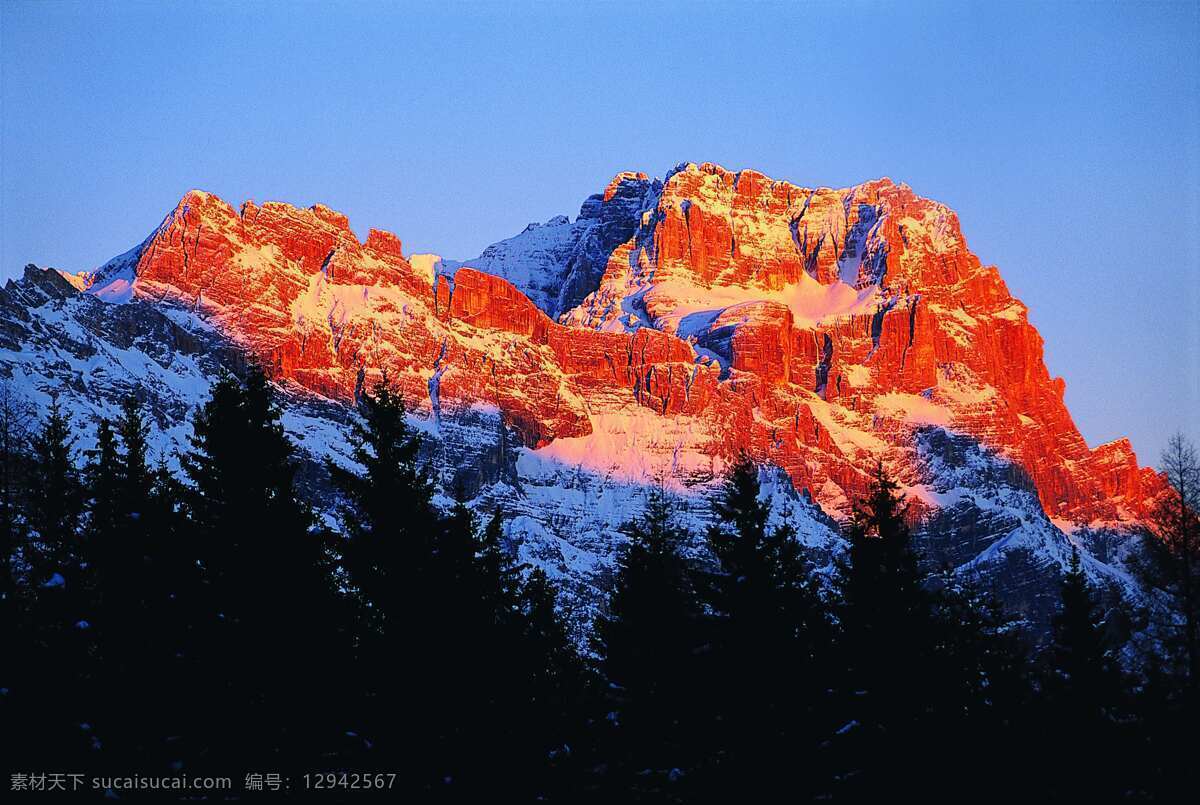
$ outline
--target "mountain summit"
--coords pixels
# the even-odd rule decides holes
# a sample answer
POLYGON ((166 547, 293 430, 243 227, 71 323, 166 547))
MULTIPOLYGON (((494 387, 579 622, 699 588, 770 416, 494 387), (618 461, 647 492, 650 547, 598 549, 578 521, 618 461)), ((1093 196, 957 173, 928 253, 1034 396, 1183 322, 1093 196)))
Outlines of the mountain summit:
MULTIPOLYGON (((837 526, 881 460, 902 483, 920 519, 929 558, 964 572, 986 572, 1013 579, 1010 595, 1036 619, 1045 618, 1044 588, 1029 578, 1056 574, 1071 552, 1065 530, 1085 548, 1133 529, 1162 485, 1154 471, 1139 466, 1127 439, 1089 449, 1063 403, 1064 382, 1046 371, 1040 336, 997 272, 969 252, 954 211, 885 178, 845 189, 804 188, 750 171, 686 163, 659 179, 626 171, 584 202, 575 221, 562 215, 491 246, 473 261, 404 254, 398 237, 375 229, 360 243, 344 216, 326 207, 246 202, 238 209, 209 193, 189 191, 143 243, 95 270, 53 281, 34 268, 2 292, 0 314, 7 326, 0 368, 34 400, 65 395, 86 420, 107 414, 129 387, 150 401, 165 443, 185 438, 188 410, 220 364, 234 369, 246 357, 259 362, 290 396, 288 428, 311 457, 345 460, 340 434, 356 395, 386 375, 399 386, 422 429, 446 491, 461 488, 482 509, 503 505, 509 534, 526 557, 571 583, 584 599, 602 587, 627 506, 651 480, 661 479, 706 519, 706 497, 725 466, 743 450, 761 465, 779 502, 777 514, 803 520, 802 535, 814 549, 837 553, 837 526)), ((1118 549, 1087 553, 1088 573, 1128 588, 1118 549)))

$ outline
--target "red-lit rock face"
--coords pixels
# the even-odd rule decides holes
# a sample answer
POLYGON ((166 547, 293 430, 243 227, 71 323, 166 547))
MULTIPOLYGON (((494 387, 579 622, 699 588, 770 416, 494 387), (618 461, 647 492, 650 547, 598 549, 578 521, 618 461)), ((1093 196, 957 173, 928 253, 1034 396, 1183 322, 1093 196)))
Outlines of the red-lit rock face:
MULTIPOLYGON (((584 206, 593 230, 557 221, 552 229, 526 231, 477 265, 518 278, 527 259, 575 284, 588 276, 555 259, 607 265, 593 292, 554 322, 511 282, 464 265, 448 276, 430 256, 405 260, 397 237, 375 230, 360 244, 344 216, 319 205, 306 210, 279 203, 244 204, 239 212, 214 196, 192 191, 136 252, 86 278, 100 294, 119 271, 133 271, 135 295, 187 304, 240 343, 279 379, 346 401, 386 370, 413 406, 440 419, 477 405, 497 409, 528 447, 600 470, 704 479, 740 449, 782 468, 833 511, 863 488, 866 475, 881 457, 910 485, 920 484, 919 472, 907 467, 914 429, 933 424, 973 436, 1024 467, 1051 516, 1086 520, 1137 517, 1160 483, 1153 472, 1139 468, 1127 440, 1088 449, 1063 403, 1063 381, 1047 374, 1040 337, 993 267, 984 267, 967 249, 954 212, 885 179, 846 190, 804 189, 749 171, 734 173, 708 165, 683 167, 658 184, 639 174, 622 174, 584 206), (611 248, 603 243, 614 233, 629 239, 611 248), (523 235, 538 244, 523 252, 523 235), (575 238, 559 249, 554 238, 575 238)), ((544 299, 555 275, 543 273, 530 280, 544 299)))

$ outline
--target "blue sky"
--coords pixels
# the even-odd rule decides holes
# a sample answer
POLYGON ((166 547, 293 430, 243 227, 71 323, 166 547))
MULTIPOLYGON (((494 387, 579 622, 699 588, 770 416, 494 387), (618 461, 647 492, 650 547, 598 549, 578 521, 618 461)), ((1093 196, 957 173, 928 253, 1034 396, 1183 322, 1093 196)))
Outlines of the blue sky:
POLYGON ((28 261, 73 270, 92 268, 140 241, 189 187, 207 188, 236 204, 246 198, 325 203, 348 214, 360 235, 370 226, 396 231, 410 250, 467 258, 532 221, 576 212, 619 169, 661 174, 680 161, 713 161, 808 185, 844 186, 885 174, 957 209, 969 244, 985 263, 996 264, 1045 337, 1050 370, 1067 378, 1067 402, 1090 445, 1129 434, 1142 461, 1154 462, 1171 431, 1200 436, 1200 21, 1196 3, 844 3, 832 4, 602 3, 583 10, 568 4, 89 3, 0 1, 0 277, 14 276, 28 261))

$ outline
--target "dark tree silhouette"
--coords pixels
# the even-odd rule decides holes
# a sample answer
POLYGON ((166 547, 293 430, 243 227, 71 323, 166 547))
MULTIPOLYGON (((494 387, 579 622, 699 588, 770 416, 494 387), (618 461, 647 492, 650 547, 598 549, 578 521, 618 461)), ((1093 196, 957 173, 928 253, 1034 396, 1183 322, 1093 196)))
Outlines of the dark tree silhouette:
POLYGON ((340 609, 326 547, 295 485, 296 463, 293 446, 284 433, 271 387, 260 371, 251 370, 244 381, 226 375, 213 386, 210 398, 195 416, 191 450, 182 461, 191 485, 185 493, 209 602, 207 616, 199 626, 204 693, 199 714, 206 751, 235 769, 268 762, 302 767, 342 721, 338 687, 330 684, 349 649, 338 616, 340 609))
MULTIPOLYGON (((94 545, 99 544, 106 548, 116 539, 121 527, 119 511, 120 466, 116 438, 110 420, 104 419, 97 426, 96 447, 91 453, 92 460, 85 469, 84 476, 86 481, 88 502, 88 517, 87 540, 94 545)), ((95 557, 96 550, 88 550, 95 557)))
MULTIPOLYGON (((1129 757, 1135 747, 1127 743, 1123 712, 1124 694, 1119 666, 1105 636, 1102 615, 1082 567, 1078 550, 1072 545, 1072 559, 1060 585, 1061 607, 1054 620, 1052 641, 1046 652, 1042 721, 1039 731, 1045 752, 1052 753, 1057 746, 1071 746, 1083 756, 1102 756, 1111 751, 1129 757)), ((1081 779, 1068 781, 1055 774, 1052 762, 1044 768, 1047 791, 1063 798, 1082 796, 1095 801, 1127 789, 1123 780, 1130 774, 1123 764, 1106 764, 1093 770, 1081 779)))
POLYGON ((88 613, 89 585, 81 549, 80 523, 83 512, 82 480, 76 464, 75 438, 70 420, 55 400, 31 440, 30 455, 22 498, 23 520, 30 526, 20 553, 27 565, 28 592, 15 635, 17 643, 9 652, 14 659, 12 674, 15 683, 4 698, 11 698, 13 758, 37 763, 59 758, 87 768, 89 737, 79 724, 90 724, 96 712, 89 679, 94 671, 94 640, 88 613))
POLYGON ((1071 563, 1063 578, 1061 589, 1061 610, 1054 619, 1053 642, 1049 650, 1051 667, 1049 687, 1071 719, 1094 726, 1096 721, 1106 719, 1113 715, 1106 710, 1114 706, 1119 684, 1115 659, 1108 648, 1102 625, 1102 615, 1096 605, 1076 548, 1072 547, 1071 563))
POLYGON ((107 762, 131 769, 162 770, 168 765, 166 737, 179 731, 170 729, 169 708, 148 708, 140 705, 154 691, 165 697, 184 683, 174 661, 194 648, 180 643, 192 625, 180 618, 183 605, 198 601, 198 575, 182 541, 175 510, 178 489, 163 469, 158 479, 147 463, 147 427, 136 397, 125 399, 115 433, 106 419, 97 428, 97 444, 87 469, 88 522, 83 547, 95 593, 90 604, 91 620, 100 640, 97 685, 104 691, 97 733, 107 762))
POLYGON ((16 582, 13 567, 18 547, 23 546, 26 527, 23 517, 21 498, 29 456, 29 441, 35 416, 32 408, 15 394, 7 381, 0 380, 0 633, 9 633, 16 628, 16 582))
POLYGON ((439 670, 445 658, 439 653, 440 596, 444 594, 434 564, 440 523, 432 501, 434 488, 419 461, 421 438, 409 427, 403 400, 385 379, 371 392, 365 392, 359 399, 360 420, 353 424, 350 435, 354 461, 363 469, 357 473, 330 462, 326 464, 334 485, 342 497, 337 512, 344 537, 340 544, 344 574, 358 605, 356 664, 358 687, 365 691, 359 724, 387 757, 402 758, 406 784, 419 790, 441 778, 431 769, 442 754, 441 725, 437 721, 439 670))
POLYGON ((1145 560, 1140 568, 1143 582, 1170 599, 1172 617, 1157 625, 1168 654, 1164 659, 1172 663, 1190 697, 1195 698, 1200 679, 1200 461, 1195 448, 1184 436, 1177 434, 1170 440, 1161 460, 1161 470, 1169 486, 1151 514, 1147 536, 1143 540, 1145 560))
POLYGON ((840 761, 846 796, 879 797, 928 764, 929 741, 935 728, 929 716, 935 701, 945 693, 937 688, 940 677, 935 656, 940 636, 934 612, 934 599, 925 587, 906 518, 909 511, 898 486, 878 464, 866 496, 855 507, 846 533, 849 543, 848 557, 841 567, 839 620, 843 675, 840 687, 843 724, 832 739, 840 761))
MULTIPOLYGON (((7 381, 0 379, 0 634, 10 640, 9 647, 0 660, 0 687, 13 691, 12 695, 0 697, 0 723, 15 725, 22 723, 25 699, 18 700, 21 682, 29 668, 20 653, 28 648, 25 641, 29 636, 28 624, 23 622, 16 569, 25 563, 24 554, 28 546, 28 526, 25 520, 22 497, 29 460, 29 439, 35 417, 31 407, 15 394, 7 381)), ((0 748, 7 757, 17 757, 24 739, 15 726, 4 731, 4 738, 0 748)))
POLYGON ((827 661, 831 647, 831 625, 815 579, 789 522, 789 511, 775 528, 769 527, 770 507, 762 498, 757 466, 743 453, 731 467, 714 507, 714 523, 707 540, 720 565, 701 588, 710 623, 712 650, 708 657, 711 695, 720 722, 718 764, 710 773, 706 790, 724 790, 727 796, 754 791, 760 796, 786 785, 798 796, 810 795, 821 775, 816 772, 818 736, 829 728, 826 695, 829 681, 827 661))
POLYGON ((1137 568, 1141 582, 1164 603, 1150 620, 1149 643, 1137 707, 1140 717, 1143 750, 1141 754, 1145 788, 1167 802, 1180 791, 1194 791, 1200 783, 1200 775, 1186 741, 1176 740, 1174 736, 1191 734, 1200 713, 1200 523, 1200 459, 1193 444, 1180 433, 1170 440, 1159 464, 1168 486, 1152 510, 1142 542, 1142 556, 1137 568))
POLYGON ((70 416, 63 413, 56 399, 51 405, 41 428, 31 440, 32 456, 28 485, 32 493, 26 496, 28 521, 36 533, 38 550, 32 564, 47 578, 55 572, 77 572, 79 526, 84 507, 83 490, 80 474, 75 463, 75 441, 70 416))
POLYGON ((398 620, 395 629, 404 630, 404 622, 420 604, 426 585, 424 575, 433 557, 437 518, 432 502, 433 486, 419 462, 421 438, 408 424, 402 398, 388 384, 385 378, 372 393, 363 393, 358 404, 362 419, 352 425, 350 436, 353 458, 364 470, 359 474, 332 463, 327 464, 334 484, 342 496, 338 519, 346 536, 342 549, 345 570, 376 630, 385 633, 393 627, 388 618, 398 620))
POLYGON ((404 784, 412 795, 442 800, 475 801, 501 793, 526 799, 564 789, 565 782, 549 778, 560 750, 577 731, 573 697, 582 687, 582 668, 555 609, 553 592, 544 576, 536 574, 524 583, 521 569, 503 545, 502 514, 497 510, 482 530, 472 509, 461 499, 443 516, 436 511, 428 471, 419 464, 420 439, 408 426, 402 400, 384 383, 361 399, 362 420, 353 429, 354 456, 361 474, 330 464, 331 476, 343 496, 340 513, 346 537, 342 550, 346 575, 361 605, 360 663, 370 705, 362 720, 382 744, 380 756, 394 760, 403 771, 404 784))
POLYGON ((689 537, 673 523, 669 499, 660 485, 648 491, 643 515, 622 527, 629 543, 619 553, 616 578, 607 610, 596 622, 594 644, 609 686, 606 720, 612 727, 605 754, 610 760, 608 785, 647 796, 704 759, 697 753, 708 727, 703 717, 700 683, 702 616, 689 569, 680 552, 689 537))

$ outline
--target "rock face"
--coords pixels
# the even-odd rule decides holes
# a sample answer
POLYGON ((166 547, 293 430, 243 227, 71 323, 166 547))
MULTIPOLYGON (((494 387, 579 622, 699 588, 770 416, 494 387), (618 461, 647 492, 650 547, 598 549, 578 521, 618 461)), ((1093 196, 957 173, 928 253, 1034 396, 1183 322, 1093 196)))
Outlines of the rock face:
MULTIPOLYGON (((1063 405, 1063 382, 1044 367, 1041 338, 998 274, 968 250, 954 212, 886 179, 840 190, 802 188, 752 172, 686 163, 659 180, 624 172, 584 203, 574 223, 561 216, 490 247, 478 259, 452 263, 432 255, 405 256, 395 235, 374 230, 360 243, 344 216, 325 207, 246 202, 237 210, 213 195, 191 191, 142 244, 89 273, 65 276, 33 270, 0 300, 10 334, 0 359, 8 377, 39 392, 104 384, 104 377, 27 367, 40 316, 132 317, 155 331, 142 346, 167 361, 184 361, 197 337, 209 345, 195 355, 197 376, 213 376, 204 354, 241 354, 256 360, 295 397, 289 428, 315 456, 339 452, 336 427, 356 395, 386 373, 402 390, 439 453, 444 482, 462 485, 484 506, 503 501, 522 549, 582 587, 599 588, 626 505, 648 479, 661 476, 706 517, 703 499, 727 462, 741 449, 780 476, 771 488, 791 497, 810 544, 836 550, 835 525, 881 459, 904 484, 941 559, 958 568, 1011 565, 1017 549, 1053 570, 1069 552, 1062 530, 1084 522, 1119 531, 1134 526, 1162 482, 1139 464, 1125 439, 1090 450, 1063 405)), ((1120 566, 1095 560, 1092 571, 1129 587, 1120 566)), ((161 416, 163 432, 187 426, 174 408, 161 416)), ((99 341, 119 338, 103 327, 99 341)))
MULTIPOLYGON (((374 230, 359 244, 345 217, 319 205, 305 211, 279 203, 244 204, 239 212, 208 193, 190 192, 144 244, 78 282, 102 298, 117 296, 114 287, 142 299, 169 300, 198 313, 282 377, 322 395, 346 400, 385 370, 402 384, 410 400, 435 418, 476 405, 494 406, 527 447, 540 448, 570 437, 600 442, 650 417, 655 432, 687 428, 670 450, 723 461, 741 448, 783 470, 832 510, 859 491, 873 460, 908 450, 912 426, 943 425, 1000 451, 1028 473, 1048 514, 1068 521, 1136 519, 1155 487, 1154 475, 1139 468, 1127 441, 1089 449, 1062 404, 1063 381, 1047 374, 1040 337, 993 267, 985 267, 967 248, 954 212, 886 179, 843 190, 800 188, 756 173, 688 164, 659 182, 631 172, 615 177, 604 193, 587 199, 575 224, 559 217, 490 248, 477 260, 452 265, 405 261, 397 237, 374 230)), ((598 451, 596 462, 630 458, 598 451)))
POLYGON ((885 179, 844 190, 801 188, 748 171, 734 173, 709 164, 682 166, 667 178, 637 233, 614 253, 598 290, 564 317, 579 325, 610 331, 648 326, 680 336, 721 363, 723 379, 748 391, 761 416, 747 439, 758 455, 786 468, 799 485, 821 490, 831 480, 847 492, 860 491, 852 469, 862 470, 863 433, 895 443, 891 435, 913 424, 945 425, 999 449, 1028 472, 1048 513, 1067 520, 1119 519, 1140 514, 1157 481, 1138 466, 1126 441, 1089 450, 1063 404, 1064 381, 1050 377, 1043 361, 1042 340, 993 267, 985 267, 966 247, 955 213, 885 179), (821 454, 814 469, 812 447, 821 454))

